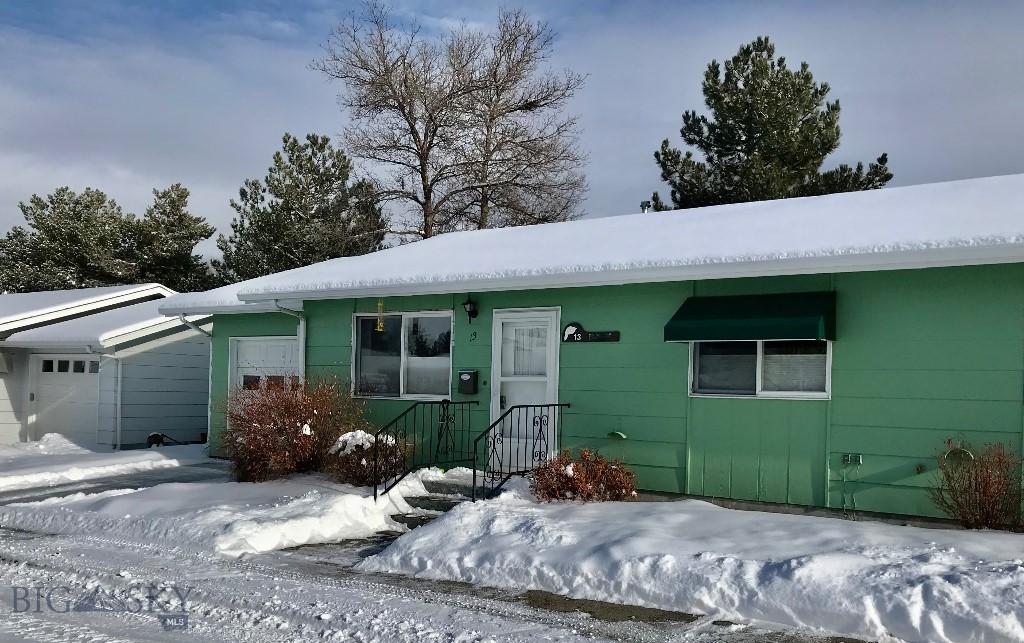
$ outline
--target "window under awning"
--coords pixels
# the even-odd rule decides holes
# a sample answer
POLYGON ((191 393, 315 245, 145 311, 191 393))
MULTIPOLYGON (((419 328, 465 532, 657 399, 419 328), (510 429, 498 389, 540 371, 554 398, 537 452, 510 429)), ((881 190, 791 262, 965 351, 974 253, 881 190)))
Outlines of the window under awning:
POLYGON ((809 339, 835 340, 836 316, 836 292, 805 292, 780 294, 735 296, 691 297, 686 300, 664 327, 664 338, 666 342, 730 340, 809 339))

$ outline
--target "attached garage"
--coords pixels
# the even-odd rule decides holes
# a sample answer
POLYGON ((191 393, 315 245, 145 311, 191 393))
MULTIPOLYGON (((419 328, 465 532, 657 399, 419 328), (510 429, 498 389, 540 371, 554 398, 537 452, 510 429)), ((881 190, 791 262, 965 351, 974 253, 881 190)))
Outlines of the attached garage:
POLYGON ((208 429, 209 341, 201 316, 184 319, 167 319, 156 310, 165 294, 50 323, 42 323, 10 334, 0 342, 0 352, 9 356, 4 382, 13 416, 7 427, 0 425, 0 443, 36 440, 49 433, 60 434, 83 447, 100 450, 145 447, 153 433, 175 442, 204 442, 208 429))

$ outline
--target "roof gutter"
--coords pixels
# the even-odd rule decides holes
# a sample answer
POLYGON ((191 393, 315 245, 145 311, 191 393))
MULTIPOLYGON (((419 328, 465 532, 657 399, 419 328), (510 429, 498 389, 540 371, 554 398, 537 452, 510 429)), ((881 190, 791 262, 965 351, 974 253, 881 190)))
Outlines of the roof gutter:
POLYGON ((186 314, 180 314, 178 317, 182 324, 195 331, 202 334, 211 339, 213 334, 197 325, 193 322, 187 319, 186 314))
POLYGON ((306 334, 306 317, 304 312, 284 307, 280 305, 277 299, 272 299, 272 303, 276 311, 297 318, 298 322, 297 331, 297 339, 299 356, 299 376, 304 379, 305 377, 305 356, 306 334))

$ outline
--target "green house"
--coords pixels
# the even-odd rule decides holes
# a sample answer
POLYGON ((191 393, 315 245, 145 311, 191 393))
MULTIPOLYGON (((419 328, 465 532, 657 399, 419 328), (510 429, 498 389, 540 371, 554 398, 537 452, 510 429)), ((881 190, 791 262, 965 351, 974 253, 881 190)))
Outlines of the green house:
POLYGON ((162 305, 164 314, 213 314, 210 439, 216 451, 225 423, 222 405, 230 388, 289 384, 291 376, 337 376, 363 398, 376 425, 451 399, 449 409, 419 416, 426 441, 420 462, 441 461, 451 447, 478 467, 509 471, 563 448, 590 448, 630 464, 643 490, 752 501, 935 516, 926 492, 947 439, 976 448, 999 441, 1019 455, 1024 431, 1024 174, 818 197, 582 220, 541 226, 452 233, 358 257, 337 259, 203 293, 180 295, 162 305), (459 435, 438 436, 433 423, 455 408, 459 435))

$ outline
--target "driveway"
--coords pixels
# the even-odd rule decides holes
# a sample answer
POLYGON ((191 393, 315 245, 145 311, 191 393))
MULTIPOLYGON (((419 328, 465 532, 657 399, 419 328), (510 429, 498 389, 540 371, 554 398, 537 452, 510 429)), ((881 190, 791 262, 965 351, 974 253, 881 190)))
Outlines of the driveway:
POLYGON ((133 489, 146 488, 166 483, 207 482, 226 481, 230 480, 230 464, 225 461, 209 461, 199 464, 187 465, 142 471, 97 478, 45 487, 0 492, 0 505, 15 503, 35 502, 54 497, 62 497, 78 493, 92 494, 119 489, 133 489))

